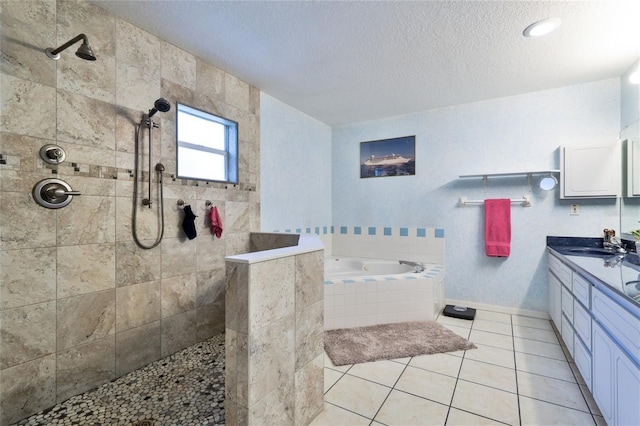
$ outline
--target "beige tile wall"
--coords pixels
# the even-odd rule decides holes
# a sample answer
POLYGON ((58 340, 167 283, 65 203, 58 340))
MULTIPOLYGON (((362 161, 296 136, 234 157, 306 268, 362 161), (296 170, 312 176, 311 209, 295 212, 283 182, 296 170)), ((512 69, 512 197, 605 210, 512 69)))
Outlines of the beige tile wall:
MULTIPOLYGON (((320 250, 251 264, 227 261, 226 337, 225 406, 226 424, 287 425, 307 425, 322 411, 324 402, 323 335, 324 298, 323 291, 323 272, 324 252, 320 250)), ((254 234, 262 242, 270 239, 276 241, 271 234, 263 238, 254 234)))
MULTIPOLYGON (((1 46, 0 229, 0 424, 9 424, 225 330, 224 256, 249 251, 249 231, 259 231, 259 91, 255 87, 87 2, 60 0, 1 1, 1 46), (239 184, 235 186, 175 179, 175 106, 178 101, 239 122, 239 184), (164 177, 165 240, 154 250, 142 250, 135 245, 131 233, 135 128, 141 118, 160 96, 172 102, 172 111, 154 116, 160 125, 153 138, 154 161, 166 165, 164 177), (50 210, 36 205, 30 191, 40 179, 59 176, 82 194, 61 210, 50 210), (92 63, 75 57, 76 44, 62 53, 59 62, 47 58, 44 48, 59 46, 81 32, 86 34, 99 60, 92 63), (178 198, 190 203, 197 217, 197 239, 187 240, 181 228, 182 212, 177 205, 178 198), (45 164, 38 155, 41 145, 56 143, 65 149, 68 161, 57 167, 45 164), (212 201, 220 211, 225 228, 222 239, 214 239, 208 228, 206 200, 212 201)), ((156 210, 138 207, 138 232, 147 244, 155 239, 157 228, 156 210)), ((146 156, 141 163, 146 171, 146 156)))

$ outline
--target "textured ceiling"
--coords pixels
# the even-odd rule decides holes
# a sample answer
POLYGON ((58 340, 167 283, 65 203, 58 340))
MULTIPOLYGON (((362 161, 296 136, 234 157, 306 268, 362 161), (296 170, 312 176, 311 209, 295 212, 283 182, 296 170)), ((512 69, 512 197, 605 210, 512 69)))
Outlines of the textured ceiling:
POLYGON ((323 122, 334 126, 611 78, 620 76, 640 55, 640 1, 432 1, 428 2, 372 1, 254 1, 90 0, 122 18, 256 86, 266 93, 323 122), (554 34, 535 39, 522 37, 523 28, 534 22, 548 17, 561 18, 562 26, 554 34))

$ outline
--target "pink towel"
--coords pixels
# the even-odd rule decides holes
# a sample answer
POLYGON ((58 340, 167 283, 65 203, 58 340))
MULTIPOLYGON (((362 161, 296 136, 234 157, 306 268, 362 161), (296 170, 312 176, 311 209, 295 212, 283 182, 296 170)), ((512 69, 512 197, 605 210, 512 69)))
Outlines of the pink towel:
POLYGON ((216 206, 215 206, 210 209, 211 232, 220 239, 223 231, 222 222, 216 206))
POLYGON ((510 253, 511 229, 510 217, 511 207, 511 203, 510 199, 488 199, 484 201, 485 207, 485 250, 487 256, 496 257, 508 257, 510 253))

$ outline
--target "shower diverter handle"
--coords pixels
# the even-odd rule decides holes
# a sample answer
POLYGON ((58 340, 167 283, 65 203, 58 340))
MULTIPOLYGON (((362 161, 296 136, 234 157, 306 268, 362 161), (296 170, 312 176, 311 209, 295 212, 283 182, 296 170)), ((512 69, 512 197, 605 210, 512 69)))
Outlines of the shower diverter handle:
POLYGON ((47 208, 56 209, 67 206, 71 201, 74 196, 81 195, 81 191, 73 191, 69 184, 59 179, 43 179, 34 186, 33 192, 34 200, 40 205, 47 208))
POLYGON ((77 191, 69 190, 66 191, 62 189, 58 188, 59 189, 51 188, 47 190, 47 194, 52 198, 59 197, 61 198, 66 196, 75 195, 81 195, 81 192, 77 191))

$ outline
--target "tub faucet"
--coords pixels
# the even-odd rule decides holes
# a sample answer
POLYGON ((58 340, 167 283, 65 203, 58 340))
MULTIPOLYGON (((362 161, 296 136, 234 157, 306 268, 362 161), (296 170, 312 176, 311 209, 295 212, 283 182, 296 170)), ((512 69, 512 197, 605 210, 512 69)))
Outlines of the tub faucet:
POLYGON ((423 263, 410 261, 400 260, 399 262, 400 264, 404 264, 415 267, 414 268, 414 272, 417 273, 423 272, 425 268, 423 263))

